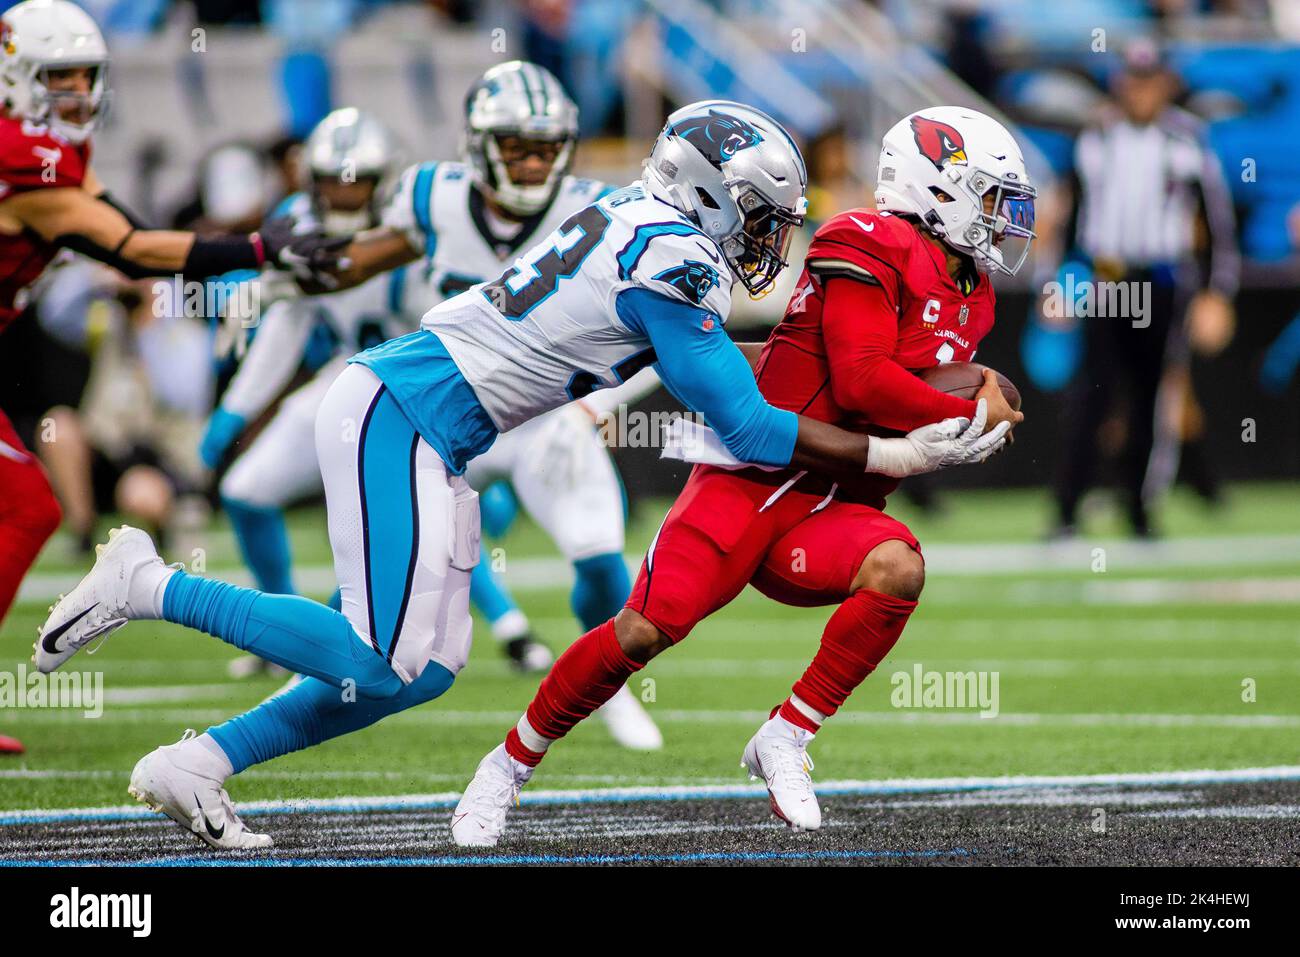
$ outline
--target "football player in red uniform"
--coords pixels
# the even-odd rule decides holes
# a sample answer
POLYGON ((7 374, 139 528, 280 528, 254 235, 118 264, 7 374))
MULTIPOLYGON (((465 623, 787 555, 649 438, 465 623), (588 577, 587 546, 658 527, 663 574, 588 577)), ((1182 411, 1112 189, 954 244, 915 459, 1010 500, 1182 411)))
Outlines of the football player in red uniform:
MULTIPOLYGON (((260 269, 265 263, 287 269, 303 282, 329 282, 322 272, 343 240, 327 240, 321 232, 294 236, 290 220, 271 222, 257 234, 202 237, 190 232, 147 229, 111 197, 90 166, 91 138, 107 93, 108 52, 94 20, 69 0, 26 0, 0 16, 0 86, 4 100, 0 116, 0 332, 24 311, 31 286, 60 249, 68 247, 119 269, 129 277, 180 275, 197 280, 239 269, 260 269)), ((6 416, 0 410, 0 540, 0 623, 11 603, 22 578, 60 520, 60 511, 40 464, 24 446, 6 416)))
MULTIPOLYGON (((499 748, 485 757, 456 814, 473 814, 481 826, 473 843, 494 844, 508 807, 551 743, 605 701, 651 658, 684 638, 699 621, 734 598, 748 582, 775 601, 802 606, 838 604, 825 629, 819 651, 788 697, 750 740, 741 759, 751 774, 765 778, 774 812, 797 830, 816 830, 822 819, 809 773, 806 744, 895 644, 918 601, 925 575, 920 546, 908 527, 882 511, 898 480, 870 472, 844 484, 808 471, 733 470, 698 465, 653 541, 628 604, 617 617, 584 636, 559 657, 524 716, 499 748)), ((942 106, 906 116, 883 139, 874 209, 856 209, 832 218, 815 235, 785 317, 764 346, 755 370, 760 389, 771 404, 818 419, 861 430, 907 430, 942 418, 976 416, 976 402, 940 393, 912 373, 947 361, 970 361, 995 320, 990 274, 1013 273, 1022 265, 1032 237, 1034 190, 1029 184, 1020 150, 1007 130, 986 115, 942 106)), ((988 427, 1024 418, 1007 405, 990 371, 978 397, 987 403, 988 427)))

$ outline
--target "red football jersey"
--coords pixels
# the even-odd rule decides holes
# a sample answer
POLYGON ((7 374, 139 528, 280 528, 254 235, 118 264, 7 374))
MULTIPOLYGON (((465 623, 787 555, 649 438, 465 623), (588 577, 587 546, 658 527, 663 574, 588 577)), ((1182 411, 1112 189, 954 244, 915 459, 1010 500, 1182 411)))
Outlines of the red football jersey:
MULTIPOLYGON (((908 219, 865 208, 847 211, 826 222, 814 235, 801 276, 784 317, 764 347, 756 372, 761 392, 773 405, 858 431, 883 432, 917 427, 925 422, 874 421, 857 409, 843 408, 834 395, 845 391, 832 381, 823 322, 827 280, 841 276, 878 286, 897 319, 897 337, 891 358, 898 365, 913 372, 949 361, 972 361, 980 342, 994 324, 994 294, 988 277, 978 273, 970 291, 964 293, 947 271, 945 254, 908 219)), ((898 481, 871 474, 854 490, 843 490, 852 498, 874 504, 894 489, 898 481)))
MULTIPOLYGON (((72 144, 54 135, 49 129, 12 117, 0 115, 0 203, 10 195, 42 188, 82 187, 90 161, 90 143, 72 144)), ((20 314, 26 304, 26 288, 39 277, 59 248, 30 230, 25 229, 15 234, 0 234, 0 330, 20 314)))

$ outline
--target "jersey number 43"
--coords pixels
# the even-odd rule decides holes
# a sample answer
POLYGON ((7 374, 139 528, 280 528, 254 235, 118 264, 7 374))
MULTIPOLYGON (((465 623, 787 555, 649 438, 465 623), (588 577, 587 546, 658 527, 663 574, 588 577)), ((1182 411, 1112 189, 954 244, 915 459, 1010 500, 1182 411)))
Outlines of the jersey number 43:
POLYGON ((553 235, 552 245, 535 247, 535 258, 512 266, 499 277, 482 288, 482 294, 507 319, 520 320, 556 291, 560 280, 575 275, 588 255, 598 246, 610 224, 609 216, 597 205, 584 208, 567 219, 553 235))

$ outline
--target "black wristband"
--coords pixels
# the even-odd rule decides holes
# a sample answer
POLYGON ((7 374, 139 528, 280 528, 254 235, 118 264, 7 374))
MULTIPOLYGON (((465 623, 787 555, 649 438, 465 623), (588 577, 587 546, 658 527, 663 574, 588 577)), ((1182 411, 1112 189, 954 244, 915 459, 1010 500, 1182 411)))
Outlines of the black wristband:
POLYGON ((181 272, 188 278, 200 279, 218 275, 234 270, 260 270, 263 259, 260 245, 248 236, 228 236, 196 237, 181 272))

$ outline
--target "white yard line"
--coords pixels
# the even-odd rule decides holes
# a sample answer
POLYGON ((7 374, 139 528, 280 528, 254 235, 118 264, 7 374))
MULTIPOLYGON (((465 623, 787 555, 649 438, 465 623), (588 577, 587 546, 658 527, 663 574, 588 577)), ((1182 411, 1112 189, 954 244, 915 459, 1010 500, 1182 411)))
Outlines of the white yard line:
MULTIPOLYGON (((1003 711, 993 718, 982 718, 977 710, 917 708, 886 711, 844 711, 834 717, 835 724, 862 725, 976 725, 989 728, 1004 726, 1027 727, 1102 727, 1287 729, 1300 727, 1300 714, 1065 713, 1003 711)), ((174 724, 180 727, 197 727, 229 717, 229 712, 216 709, 110 709, 99 719, 86 719, 80 710, 60 709, 13 709, 5 711, 5 720, 15 725, 26 722, 79 723, 89 720, 108 722, 174 724)), ((509 727, 518 719, 519 711, 494 710, 474 711, 439 709, 436 705, 403 712, 385 719, 387 724, 509 727)), ((665 709, 651 707, 650 714, 658 722, 666 724, 758 725, 767 719, 768 711, 665 709)))
MULTIPOLYGON (((1205 769, 1194 770, 1083 775, 1049 775, 984 777, 912 778, 818 782, 819 795, 885 795, 1038 788, 1197 786, 1230 783, 1300 780, 1300 766, 1275 766, 1219 770, 1205 769)), ((524 791, 523 804, 604 803, 612 802, 752 798, 767 796, 763 785, 693 785, 524 791)), ((381 810, 445 808, 453 805, 460 795, 457 791, 428 794, 241 802, 240 811, 246 814, 306 813, 351 813, 381 810)), ((154 815, 134 805, 108 807, 41 809, 0 812, 0 826, 51 821, 149 819, 154 815)))
MULTIPOLYGON (((1109 571, 1136 572, 1164 569, 1241 566, 1300 562, 1300 535, 1242 535, 1179 538, 1155 543, 1085 539, 1064 543, 949 543, 924 546, 928 573, 935 576, 977 577, 1008 573, 1092 572, 1096 559, 1094 549, 1104 549, 1106 567, 1109 571)), ((556 556, 511 558, 503 575, 509 587, 519 590, 567 587, 574 581, 571 564, 556 556)), ((44 572, 27 575, 19 594, 19 600, 47 602, 76 585, 84 572, 44 572)), ((294 570, 296 586, 309 594, 331 593, 336 585, 332 565, 297 565, 294 570)), ((252 584, 248 572, 239 568, 212 568, 210 574, 239 585, 252 584)), ((629 552, 624 557, 633 575, 638 571, 642 554, 629 552)), ((1271 600, 1296 600, 1293 596, 1271 600)))

